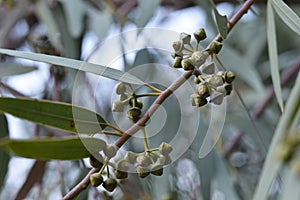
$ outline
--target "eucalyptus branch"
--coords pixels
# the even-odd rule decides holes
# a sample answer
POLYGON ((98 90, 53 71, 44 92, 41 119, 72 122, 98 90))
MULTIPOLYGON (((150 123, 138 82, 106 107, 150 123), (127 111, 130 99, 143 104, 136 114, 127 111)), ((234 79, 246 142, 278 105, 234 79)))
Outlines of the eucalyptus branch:
MULTIPOLYGON (((188 79, 193 75, 193 69, 184 73, 174 82, 166 89, 160 92, 160 94, 146 112, 143 117, 134 124, 126 131, 122 135, 115 143, 116 147, 121 147, 130 137, 143 127, 144 127, 151 116, 164 101, 177 89, 188 79)), ((87 185, 90 184, 90 176, 96 172, 100 169, 92 169, 83 180, 70 191, 62 200, 69 200, 75 198, 82 190, 86 189, 87 185)), ((229 21, 227 27, 228 25, 228 32, 232 31, 231 30, 244 14, 248 11, 255 0, 247 0, 237 12, 229 21)), ((215 40, 220 42, 224 40, 219 34, 215 39, 215 40)), ((150 85, 146 85, 147 87, 152 86, 150 85)))

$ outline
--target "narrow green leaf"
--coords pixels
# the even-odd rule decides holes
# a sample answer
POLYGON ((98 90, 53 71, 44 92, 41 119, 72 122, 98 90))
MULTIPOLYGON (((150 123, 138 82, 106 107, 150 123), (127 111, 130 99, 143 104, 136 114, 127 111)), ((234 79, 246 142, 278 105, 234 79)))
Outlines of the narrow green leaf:
POLYGON ((56 56, 42 54, 36 53, 26 52, 13 50, 3 49, 0 48, 0 53, 5 54, 12 56, 28 59, 36 61, 43 62, 51 64, 70 68, 78 70, 96 74, 102 76, 122 82, 126 82, 126 83, 142 85, 146 83, 134 76, 127 73, 121 71, 101 65, 94 64, 82 61, 67 58, 56 56))
POLYGON ((32 158, 40 160, 54 160, 52 159, 61 160, 73 160, 85 158, 94 153, 96 153, 102 150, 106 147, 106 143, 102 140, 97 138, 87 137, 66 137, 64 138, 39 138, 23 140, 15 139, 11 139, 7 138, 0 141, 0 147, 5 148, 9 152, 17 156, 28 158, 32 158))
POLYGON ((55 18, 52 13, 46 0, 38 0, 36 4, 36 8, 37 14, 38 16, 41 20, 47 27, 49 38, 55 48, 60 52, 64 51, 63 50, 63 47, 58 26, 55 21, 55 18))
POLYGON ((139 0, 138 2, 138 6, 137 10, 136 19, 135 21, 138 28, 143 28, 147 24, 154 14, 157 8, 160 4, 160 0, 139 0))
POLYGON ((20 64, 16 63, 0 63, 0 79, 4 77, 9 76, 18 75, 31 72, 37 69, 37 67, 29 66, 24 66, 20 64))
POLYGON ((84 27, 84 18, 86 6, 82 0, 71 0, 73 1, 65 0, 59 0, 63 5, 64 11, 66 15, 68 29, 70 33, 70 35, 74 38, 78 38, 82 34, 84 27))
POLYGON ((300 189, 299 191, 300 180, 296 173, 292 171, 291 170, 290 166, 286 166, 287 169, 285 169, 282 178, 283 179, 282 186, 282 192, 280 200, 286 200, 284 199, 295 200, 299 200, 300 198, 300 189))
POLYGON ((276 96, 278 102, 281 110, 282 112, 284 109, 280 80, 279 67, 278 61, 277 44, 277 40, 275 22, 274 13, 270 2, 269 0, 267 7, 267 32, 268 46, 270 65, 271 75, 276 96))
POLYGON ((221 15, 218 11, 213 1, 211 0, 209 0, 210 3, 214 11, 216 22, 217 27, 218 31, 224 40, 225 39, 226 39, 228 31, 228 27, 227 26, 228 20, 226 15, 221 15))
POLYGON ((294 11, 286 4, 281 0, 271 0, 271 3, 274 8, 276 12, 279 16, 289 28, 299 35, 300 35, 300 19, 294 11))
MULTIPOLYGON (((0 150, 0 160, 1 158, 0 167, 0 191, 2 187, 3 187, 6 175, 8 170, 8 166, 10 159, 10 155, 6 152, 1 149, 0 150)), ((7 137, 9 136, 9 132, 8 127, 6 116, 4 114, 0 114, 0 138, 7 137)))
POLYGON ((106 127, 106 122, 98 113, 70 104, 45 100, 41 100, 25 98, 12 98, 0 97, 0 111, 8 113, 17 117, 25 119, 36 123, 45 125, 53 127, 74 133, 93 134, 98 133, 106 127))
POLYGON ((282 139, 287 130, 289 130, 297 113, 300 107, 300 73, 299 73, 295 84, 289 96, 288 100, 286 104, 286 108, 282 115, 280 119, 272 140, 263 168, 253 199, 256 200, 267 199, 268 194, 271 186, 274 180, 277 176, 279 172, 282 163, 278 160, 274 159, 274 156, 276 148, 282 139))

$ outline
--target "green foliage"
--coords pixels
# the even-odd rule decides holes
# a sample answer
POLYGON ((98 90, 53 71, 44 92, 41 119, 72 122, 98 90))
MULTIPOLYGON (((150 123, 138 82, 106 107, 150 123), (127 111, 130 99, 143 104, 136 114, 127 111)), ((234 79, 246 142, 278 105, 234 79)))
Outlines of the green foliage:
POLYGON ((61 160, 75 160, 84 158, 88 157, 92 154, 100 151, 106 147, 106 143, 102 140, 97 138, 83 137, 66 137, 64 138, 39 138, 22 140, 20 139, 2 139, 0 143, 0 147, 5 148, 9 152, 16 156, 19 156, 27 158, 32 158, 40 160, 54 160, 52 159, 61 160))
POLYGON ((32 99, 24 98, 10 98, 0 97, 0 111, 8 113, 13 115, 36 123, 54 127, 57 128, 74 133, 93 134, 99 132, 106 127, 106 123, 104 119, 97 113, 91 111, 84 108, 80 107, 70 104, 58 102, 43 100, 32 99))

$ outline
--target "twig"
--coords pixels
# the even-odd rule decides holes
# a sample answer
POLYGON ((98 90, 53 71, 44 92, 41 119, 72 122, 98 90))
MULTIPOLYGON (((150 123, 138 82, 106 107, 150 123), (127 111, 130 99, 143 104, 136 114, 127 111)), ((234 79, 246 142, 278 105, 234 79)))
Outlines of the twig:
MULTIPOLYGON (((268 91, 266 97, 261 101, 257 104, 255 105, 252 111, 252 116, 254 119, 260 117, 269 104, 271 103, 275 95, 274 87, 272 86, 268 91)), ((300 69, 300 55, 293 64, 282 72, 280 79, 281 81, 281 86, 283 86, 288 83, 288 82, 292 77, 296 76, 300 69)))
MULTIPOLYGON (((161 93, 140 120, 134 124, 126 131, 124 133, 115 143, 116 147, 121 147, 128 139, 142 127, 144 127, 146 123, 150 118, 150 116, 154 113, 161 103, 162 103, 179 87, 189 78, 193 75, 193 71, 188 71, 183 74, 165 90, 161 92, 161 93)), ((72 189, 63 199, 64 200, 70 200, 76 197, 82 190, 86 189, 87 186, 90 182, 89 178, 91 174, 92 174, 98 171, 100 169, 92 169, 83 180, 72 189)), ((256 0, 247 0, 243 5, 232 18, 229 22, 228 25, 228 33, 232 28, 239 20, 248 10, 254 2, 256 0)), ((214 39, 220 42, 224 39, 219 35, 214 39)))

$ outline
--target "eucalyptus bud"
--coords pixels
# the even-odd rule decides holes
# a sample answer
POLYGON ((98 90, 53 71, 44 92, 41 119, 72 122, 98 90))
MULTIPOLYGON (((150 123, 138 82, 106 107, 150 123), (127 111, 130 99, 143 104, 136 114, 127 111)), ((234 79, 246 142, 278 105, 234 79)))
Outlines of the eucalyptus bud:
POLYGON ((109 144, 109 146, 108 144, 104 150, 103 150, 105 155, 109 158, 111 158, 115 156, 117 152, 118 148, 117 146, 113 144, 109 144))
POLYGON ((224 84, 224 81, 222 77, 218 75, 214 75, 210 76, 205 80, 214 87, 216 87, 220 86, 224 84))
POLYGON ((163 142, 159 147, 159 152, 163 155, 168 155, 173 149, 171 145, 167 143, 163 142))
POLYGON ((144 178, 148 176, 150 174, 149 169, 141 166, 137 166, 136 170, 138 174, 138 175, 140 178, 144 178))
POLYGON ((115 92, 120 95, 120 94, 124 94, 126 90, 126 85, 123 83, 122 82, 118 83, 115 87, 115 92))
POLYGON ((191 35, 185 33, 181 33, 180 35, 180 39, 183 43, 184 44, 189 44, 191 40, 191 35))
POLYGON ((129 162, 126 160, 122 160, 118 162, 117 166, 117 170, 122 171, 127 171, 129 168, 129 162))
POLYGON ((188 60, 190 59, 183 59, 181 62, 182 68, 187 71, 191 70, 195 69, 194 68, 193 64, 188 60))
POLYGON ((117 185, 117 181, 115 179, 111 178, 107 178, 103 183, 102 185, 107 191, 111 192, 115 189, 117 185))
POLYGON ((173 67, 176 68, 182 68, 181 61, 182 63, 182 58, 180 57, 175 57, 173 64, 173 67))
POLYGON ((134 164, 136 162, 137 154, 134 153, 129 151, 129 153, 128 151, 124 158, 126 161, 132 164, 134 164))
POLYGON ((221 43, 217 41, 214 41, 210 44, 209 49, 210 54, 211 53, 218 54, 222 47, 222 43, 221 43))
POLYGON ((162 176, 163 174, 163 166, 159 164, 153 164, 151 168, 151 174, 155 175, 156 176, 162 176))
POLYGON ((181 52, 182 51, 184 46, 182 45, 184 45, 182 41, 180 40, 178 41, 173 42, 173 48, 175 51, 175 53, 181 52))
POLYGON ((230 95, 232 90, 233 89, 232 84, 227 84, 229 83, 225 84, 224 83, 224 87, 226 91, 226 95, 230 95))
POLYGON ((198 77, 194 77, 194 82, 195 84, 199 84, 201 82, 199 78, 198 77))
POLYGON ((197 96, 194 98, 195 106, 200 107, 201 107, 207 104, 207 99, 203 97, 199 96, 197 96))
POLYGON ((114 173, 116 178, 119 179, 126 179, 128 176, 128 172, 117 170, 115 170, 114 173))
POLYGON ((149 156, 143 155, 141 155, 137 157, 136 160, 137 164, 141 166, 145 167, 149 166, 152 162, 149 156))
POLYGON ((141 112, 140 108, 136 107, 131 108, 130 110, 128 110, 127 114, 129 119, 134 123, 138 121, 141 114, 141 112))
POLYGON ((207 37, 206 34, 206 33, 204 28, 200 28, 200 29, 195 32, 194 31, 194 36, 198 43, 202 40, 203 40, 207 37))
POLYGON ((207 52, 201 51, 195 51, 191 56, 190 58, 191 62, 194 66, 199 67, 203 64, 204 64, 209 55, 207 52))
MULTIPOLYGON (((101 168, 103 165, 103 163, 98 160, 98 159, 91 155, 89 158, 89 162, 92 167, 95 168, 101 168)), ((98 155, 102 157, 100 154, 98 155)))
POLYGON ((215 72, 215 64, 212 62, 207 62, 209 63, 204 63, 201 68, 201 71, 206 74, 214 74, 215 72))
POLYGON ((196 90, 197 94, 201 97, 206 98, 210 95, 209 92, 209 90, 206 84, 200 84, 202 83, 198 84, 196 87, 196 90))
POLYGON ((224 97, 225 95, 226 97, 227 92, 225 88, 225 85, 220 85, 222 86, 218 86, 216 89, 216 91, 222 93, 224 97))
POLYGON ((103 178, 102 175, 99 174, 99 173, 95 173, 90 176, 90 181, 92 186, 97 187, 103 182, 103 178))
POLYGON ((221 93, 215 90, 212 90, 211 94, 210 99, 211 102, 217 105, 220 105, 222 103, 224 95, 223 97, 223 93, 221 93))
POLYGON ((159 159, 159 163, 162 165, 167 165, 172 163, 172 160, 170 156, 168 155, 163 155, 165 156, 161 156, 159 159))
POLYGON ((229 83, 233 82, 235 78, 235 74, 231 71, 226 71, 224 77, 226 82, 229 83))
POLYGON ((117 101, 113 102, 112 109, 113 112, 123 112, 124 110, 124 105, 121 100, 115 100, 117 101))

